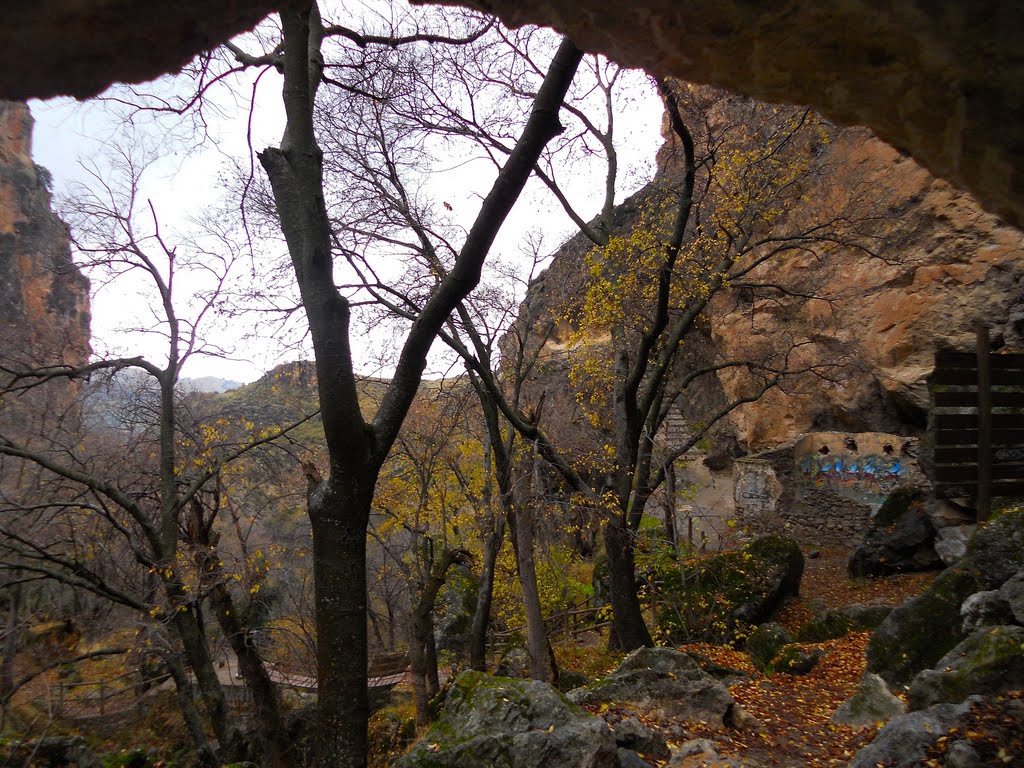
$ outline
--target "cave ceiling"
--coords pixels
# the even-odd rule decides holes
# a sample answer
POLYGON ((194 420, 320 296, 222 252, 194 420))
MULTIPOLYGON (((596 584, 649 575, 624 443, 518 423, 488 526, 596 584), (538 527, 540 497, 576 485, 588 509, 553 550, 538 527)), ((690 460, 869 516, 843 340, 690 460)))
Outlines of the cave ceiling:
MULTIPOLYGON (((1024 5, 1016 0, 819 0, 815 2, 731 0, 461 0, 465 4, 495 13, 509 24, 544 23, 568 34, 581 46, 654 73, 714 84, 766 100, 808 104, 840 123, 865 125, 939 175, 972 192, 984 206, 1020 228, 1024 217, 1024 5)), ((10 99, 70 95, 85 99, 114 82, 141 82, 180 68, 196 54, 250 27, 287 0, 183 0, 170 3, 141 3, 136 0, 15 0, 7 3, 0 31, 0 97, 10 99)))

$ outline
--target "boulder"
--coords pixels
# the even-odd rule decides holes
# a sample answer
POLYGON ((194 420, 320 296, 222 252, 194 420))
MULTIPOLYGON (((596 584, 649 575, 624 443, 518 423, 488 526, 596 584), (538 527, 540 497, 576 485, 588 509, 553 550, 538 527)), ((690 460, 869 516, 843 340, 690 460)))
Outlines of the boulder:
POLYGON ((513 645, 506 649, 499 659, 495 669, 495 677, 525 678, 529 676, 529 656, 527 651, 522 645, 513 645))
POLYGON ((980 527, 968 543, 968 553, 963 564, 972 570, 984 582, 984 588, 996 589, 1024 569, 1024 507, 997 515, 980 527))
POLYGON ((940 703, 958 703, 973 694, 995 694, 1024 686, 1024 627, 1012 626, 979 628, 939 660, 934 669, 924 670, 915 677, 910 686, 910 708, 915 711, 940 703))
POLYGON ((602 719, 588 714, 568 703, 552 686, 539 681, 492 677, 478 672, 465 672, 456 679, 449 693, 441 716, 431 729, 409 752, 394 763, 395 768, 491 768, 496 765, 511 768, 618 768, 620 761, 611 728, 602 719))
POLYGON ((617 746, 621 748, 653 757, 659 759, 667 759, 670 755, 670 751, 665 740, 653 730, 634 717, 630 717, 622 720, 613 726, 613 735, 617 746))
POLYGON ((831 718, 832 722, 857 729, 869 727, 881 722, 886 722, 906 712, 906 706, 902 700, 892 694, 881 677, 871 673, 864 673, 857 691, 852 697, 839 706, 831 718))
MULTIPOLYGON (((967 556, 957 565, 946 570, 925 593, 895 609, 873 634, 867 649, 868 670, 877 673, 891 685, 907 685, 918 672, 934 667, 940 659, 968 635, 963 628, 961 609, 965 600, 975 593, 990 590, 999 590, 1024 570, 1024 509, 1015 509, 998 515, 979 527, 968 544, 967 556)), ((1015 595, 1015 580, 1006 590, 1007 595, 1015 595)))
POLYGON ((681 744, 672 754, 671 766, 677 765, 681 761, 692 756, 700 755, 713 756, 717 756, 717 746, 715 742, 705 738, 689 740, 681 744))
POLYGON ((818 643, 844 636, 854 629, 854 621, 841 610, 830 609, 800 626, 797 633, 797 641, 808 643, 818 643))
POLYGON ((638 754, 634 751, 620 747, 616 749, 618 761, 618 768, 652 768, 651 764, 646 761, 638 754))
POLYGON ((746 650, 753 664, 762 671, 767 670, 772 661, 783 647, 793 642, 794 638, 786 629, 774 621, 758 625, 746 640, 746 650))
POLYGON ((976 529, 976 525, 963 525, 959 526, 951 526, 938 529, 935 537, 934 548, 936 553, 946 566, 952 566, 961 561, 967 555, 967 545, 970 538, 976 529))
POLYGON ((796 542, 785 537, 771 535, 757 538, 739 550, 722 553, 693 565, 684 566, 684 570, 667 573, 662 577, 662 592, 658 607, 658 628, 661 635, 679 641, 704 641, 718 643, 734 641, 752 627, 769 620, 784 599, 798 594, 804 565, 803 556, 796 542))
POLYGON ((839 609, 841 614, 849 618, 853 624, 853 628, 859 631, 874 630, 884 621, 893 610, 892 606, 878 605, 865 605, 858 603, 853 603, 839 609))
POLYGON ((783 647, 771 661, 769 667, 771 671, 794 675, 804 675, 810 673, 820 660, 826 655, 822 649, 809 649, 797 644, 791 644, 783 647))
POLYGON ((1010 605, 1002 596, 999 590, 985 590, 971 595, 964 601, 961 607, 962 627, 964 633, 969 634, 977 629, 984 627, 997 626, 1012 623, 1014 619, 1010 605))
POLYGON ((1007 581, 1000 587, 999 592, 1000 597, 1006 602, 1013 616, 1014 622, 1018 624, 1024 625, 1024 570, 1021 570, 1013 577, 1007 581))
POLYGON ((885 726, 871 743, 857 752, 848 768, 875 768, 880 765, 890 768, 918 768, 922 766, 930 748, 964 716, 979 697, 973 697, 960 704, 939 704, 926 710, 906 714, 895 718, 885 726))
POLYGON ((959 740, 952 743, 947 750, 945 757, 944 768, 982 768, 983 764, 980 755, 967 741, 959 740))
MULTIPOLYGON (((82 736, 51 736, 38 740, 34 746, 34 755, 43 763, 52 766, 65 766, 71 764, 76 765, 80 768, 102 768, 103 763, 82 736)), ((136 750, 129 754, 134 756, 137 751, 143 762, 148 761, 148 755, 141 750, 136 750)))
POLYGON ((890 685, 908 684, 917 672, 931 667, 947 652, 964 638, 960 609, 965 599, 981 588, 978 579, 972 574, 957 567, 944 572, 924 594, 909 600, 893 610, 872 635, 866 651, 868 671, 878 674, 890 685))
POLYGON ((941 562, 934 549, 935 529, 927 512, 925 494, 920 488, 902 487, 892 492, 885 500, 872 521, 863 541, 851 556, 848 565, 849 574, 853 577, 873 577, 905 572, 927 570, 941 566, 941 562))
POLYGON ((640 648, 628 655, 616 670, 607 677, 588 686, 571 691, 567 696, 572 703, 594 705, 606 703, 626 704, 640 711, 659 711, 672 719, 707 722, 713 727, 721 728, 734 722, 733 711, 737 706, 726 688, 706 672, 688 655, 666 648, 640 648))

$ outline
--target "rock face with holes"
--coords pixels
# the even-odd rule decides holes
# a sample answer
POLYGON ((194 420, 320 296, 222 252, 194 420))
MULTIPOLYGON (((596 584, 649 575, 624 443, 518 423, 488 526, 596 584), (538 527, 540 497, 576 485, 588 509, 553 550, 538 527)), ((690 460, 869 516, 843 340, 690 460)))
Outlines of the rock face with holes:
MULTIPOLYGON (((707 321, 686 338, 681 369, 692 370, 720 360, 751 359, 750 349, 770 348, 781 339, 799 339, 801 360, 821 366, 818 374, 795 377, 755 402, 738 407, 709 437, 706 453, 716 472, 728 472, 732 456, 774 450, 804 434, 832 434, 839 444, 829 444, 830 459, 846 458, 857 465, 860 478, 838 477, 835 464, 803 467, 800 462, 821 446, 803 446, 793 462, 793 473, 810 472, 809 499, 818 485, 839 493, 863 480, 879 485, 868 504, 859 503, 855 524, 836 531, 829 542, 849 545, 865 531, 869 516, 891 489, 888 481, 924 480, 916 466, 916 437, 924 433, 930 401, 927 383, 938 348, 973 349, 975 320, 985 318, 995 344, 1024 348, 1024 234, 983 211, 976 202, 862 130, 835 128, 820 150, 821 174, 810 183, 803 206, 789 215, 830 217, 854 210, 872 234, 857 247, 838 245, 790 256, 750 279, 787 288, 785 292, 758 297, 745 290, 720 291, 706 312, 707 321), (860 460, 884 460, 886 472, 864 472, 860 460), (851 450, 843 445, 848 436, 861 445, 851 450)), ((558 445, 589 444, 603 436, 591 434, 568 379, 574 340, 568 319, 586 291, 591 244, 581 235, 564 244, 529 290, 519 317, 538 329, 551 327, 530 393, 536 401, 544 390, 546 425, 558 445)), ((683 432, 746 391, 741 375, 723 371, 702 381, 677 402, 679 424, 665 423, 683 432)), ((628 200, 616 211, 614 227, 626 235, 639 222, 645 205, 658 194, 656 183, 677 173, 670 151, 662 151, 663 169, 655 183, 628 200)), ((587 343, 600 348, 608 339, 597 335, 587 343)), ((816 519, 792 524, 820 530, 816 519)), ((837 514, 825 518, 838 524, 848 516, 837 514)), ((832 493, 829 504, 843 503, 832 493)))

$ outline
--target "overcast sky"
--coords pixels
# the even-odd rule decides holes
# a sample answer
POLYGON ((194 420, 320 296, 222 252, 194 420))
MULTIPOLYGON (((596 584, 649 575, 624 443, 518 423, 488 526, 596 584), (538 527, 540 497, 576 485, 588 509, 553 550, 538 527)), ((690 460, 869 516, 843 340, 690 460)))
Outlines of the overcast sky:
MULTIPOLYGON (((223 195, 217 179, 230 165, 231 159, 251 163, 245 132, 251 129, 255 150, 278 143, 283 123, 279 79, 272 73, 261 80, 257 93, 258 108, 250 126, 248 111, 241 106, 225 109, 223 117, 209 121, 210 136, 216 141, 196 151, 176 144, 159 128, 141 121, 131 140, 158 146, 165 156, 147 173, 143 194, 159 212, 162 231, 188 231, 189 218, 216 204, 223 195)), ((35 119, 34 152, 36 162, 52 171, 56 195, 66 195, 72 184, 90 180, 81 164, 98 164, 104 174, 103 153, 112 142, 123 140, 125 125, 102 106, 77 103, 67 98, 31 103, 35 119)), ((144 355, 160 363, 166 347, 159 338, 124 333, 144 311, 138 287, 123 281, 100 287, 94 284, 93 319, 93 347, 98 355, 144 355)), ((241 328, 238 321, 218 323, 208 331, 216 342, 231 351, 231 359, 194 357, 186 367, 184 376, 212 376, 250 382, 274 365, 311 354, 308 349, 283 348, 272 339, 244 340, 243 335, 257 321, 248 319, 241 328)), ((635 191, 652 173, 655 152, 660 144, 661 106, 653 92, 648 92, 620 118, 617 128, 621 167, 632 170, 633 177, 621 179, 622 197, 635 191)), ((541 227, 547 236, 545 243, 551 252, 575 230, 555 201, 538 187, 520 201, 501 232, 495 252, 505 258, 515 258, 525 232, 532 227, 541 227)), ((493 179, 493 169, 482 163, 452 169, 433 181, 443 199, 454 207, 454 215, 469 225, 493 179)), ((369 335, 357 338, 354 351, 356 368, 369 375, 388 373, 371 363, 380 347, 390 344, 390 339, 369 335)), ((596 215, 600 188, 587 168, 581 168, 575 194, 585 196, 594 188, 593 201, 585 215, 596 215)))

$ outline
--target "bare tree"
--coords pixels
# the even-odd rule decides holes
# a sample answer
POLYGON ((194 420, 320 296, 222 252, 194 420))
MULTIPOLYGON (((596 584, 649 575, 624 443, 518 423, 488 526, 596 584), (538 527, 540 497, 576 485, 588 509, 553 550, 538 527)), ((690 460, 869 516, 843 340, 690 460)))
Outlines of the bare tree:
MULTIPOLYGON (((142 357, 106 359, 75 365, 58 360, 42 365, 4 364, 0 383, 5 400, 33 393, 50 381, 112 376, 113 394, 87 400, 81 423, 28 442, 15 433, 0 434, 0 457, 11 466, 36 466, 48 485, 31 496, 5 496, 2 523, 4 538, 2 568, 38 579, 54 580, 128 609, 145 622, 155 622, 173 635, 196 679, 208 721, 224 758, 241 759, 249 750, 228 710, 203 621, 203 603, 209 599, 226 635, 238 652, 247 684, 253 689, 263 757, 272 765, 283 765, 285 748, 278 697, 261 662, 243 649, 245 612, 226 587, 213 523, 222 516, 222 471, 238 459, 278 439, 288 428, 229 431, 189 410, 193 398, 177 389, 180 370, 191 357, 209 350, 201 336, 204 321, 212 314, 240 249, 208 250, 198 241, 173 243, 162 231, 154 206, 138 198, 144 168, 123 152, 118 168, 124 173, 123 186, 97 178, 98 191, 80 190, 68 212, 76 237, 76 250, 97 278, 121 282, 126 274, 141 274, 152 292, 153 314, 147 329, 165 339, 166 358, 161 366, 142 357), (207 288, 191 298, 177 294, 174 287, 197 270, 207 277, 207 288)), ((182 694, 179 700, 202 760, 218 759, 192 708, 191 684, 180 661, 172 656, 166 660, 182 694)))
MULTIPOLYGON (((557 115, 582 54, 566 40, 556 53, 515 146, 492 185, 449 270, 424 285, 424 301, 403 342, 395 372, 372 419, 364 419, 360 407, 350 346, 351 302, 334 284, 335 216, 328 210, 324 176, 325 160, 316 129, 317 94, 336 88, 355 95, 369 91, 360 71, 329 60, 339 41, 358 53, 399 50, 406 44, 460 42, 451 36, 414 30, 408 34, 367 35, 323 20, 317 4, 304 11, 283 11, 281 47, 256 57, 237 51, 240 61, 280 65, 284 74, 283 97, 288 124, 279 147, 265 149, 258 157, 268 177, 311 334, 329 464, 326 478, 311 468, 309 475, 308 511, 313 528, 318 650, 318 765, 364 766, 366 762, 367 652, 366 532, 378 475, 416 393, 430 347, 454 307, 478 284, 481 268, 500 227, 527 180, 544 145, 561 130, 557 115), (337 79, 350 73, 354 80, 337 79)), ((456 36, 463 40, 477 33, 456 36)))

